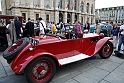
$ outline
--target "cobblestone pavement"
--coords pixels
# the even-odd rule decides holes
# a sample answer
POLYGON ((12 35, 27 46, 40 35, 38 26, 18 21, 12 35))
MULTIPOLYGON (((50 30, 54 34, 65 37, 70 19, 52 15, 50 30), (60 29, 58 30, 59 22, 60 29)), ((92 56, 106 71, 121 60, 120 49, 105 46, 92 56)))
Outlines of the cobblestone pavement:
MULTIPOLYGON (((117 57, 113 56, 107 59, 102 59, 97 55, 96 59, 88 60, 83 60, 73 63, 63 66, 59 67, 57 70, 56 74, 50 83, 124 83, 124 59, 121 59, 117 57)), ((0 83, 27 83, 27 82, 24 75, 15 75, 7 63, 6 60, 4 60, 2 56, 2 52, 0 52, 0 83)))

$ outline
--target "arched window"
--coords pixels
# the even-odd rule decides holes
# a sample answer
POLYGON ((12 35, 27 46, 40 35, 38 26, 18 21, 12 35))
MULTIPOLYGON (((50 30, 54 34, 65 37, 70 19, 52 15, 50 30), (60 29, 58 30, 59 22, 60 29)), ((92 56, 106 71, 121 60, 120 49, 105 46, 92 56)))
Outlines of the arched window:
POLYGON ((89 3, 87 3, 87 8, 86 6, 87 10, 87 13, 89 13, 89 3))
POLYGON ((70 9, 70 0, 67 0, 66 4, 66 8, 69 9, 70 9))
POLYGON ((44 4, 45 8, 50 8, 50 0, 44 0, 44 4))
POLYGON ((84 23, 84 18, 82 16, 81 23, 84 23))
POLYGON ((93 14, 93 3, 91 6, 91 14, 93 14))
POLYGON ((58 8, 62 8, 62 0, 58 0, 58 8))
POLYGON ((77 0, 74 0, 74 10, 76 10, 77 4, 77 0))
POLYGON ((75 14, 75 23, 77 20, 77 14, 75 14))
POLYGON ((67 15, 67 23, 71 22, 71 17, 69 13, 67 15))
POLYGON ((59 13, 59 22, 63 22, 63 14, 61 13, 59 13))
POLYGON ((46 14, 46 22, 49 22, 49 16, 50 15, 46 14))
POLYGON ((83 12, 84 12, 84 8, 83 10, 84 7, 84 4, 82 0, 80 7, 80 11, 83 12))

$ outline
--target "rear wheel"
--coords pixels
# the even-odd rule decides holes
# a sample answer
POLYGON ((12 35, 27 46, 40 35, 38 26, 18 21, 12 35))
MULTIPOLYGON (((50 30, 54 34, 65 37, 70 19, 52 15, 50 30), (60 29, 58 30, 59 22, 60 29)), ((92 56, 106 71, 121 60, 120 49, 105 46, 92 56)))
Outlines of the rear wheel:
POLYGON ((101 49, 99 52, 100 57, 104 59, 109 58, 111 55, 113 51, 113 46, 112 42, 108 41, 101 49))
POLYGON ((27 38, 23 38, 18 40, 13 44, 11 45, 4 51, 3 56, 4 58, 10 62, 11 59, 12 61, 13 57, 14 59, 17 54, 18 53, 26 46, 29 42, 27 38))
POLYGON ((26 78, 29 83, 49 83, 52 79, 55 74, 56 70, 56 65, 54 61, 49 57, 40 57, 36 59, 32 62, 26 67, 25 74, 26 78))

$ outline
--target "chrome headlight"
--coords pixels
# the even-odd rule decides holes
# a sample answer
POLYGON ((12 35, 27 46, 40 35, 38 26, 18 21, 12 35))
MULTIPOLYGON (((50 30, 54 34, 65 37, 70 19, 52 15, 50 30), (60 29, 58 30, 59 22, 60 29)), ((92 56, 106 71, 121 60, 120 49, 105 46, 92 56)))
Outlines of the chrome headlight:
POLYGON ((39 39, 37 39, 30 37, 29 39, 30 43, 35 45, 36 47, 38 45, 39 41, 39 39))

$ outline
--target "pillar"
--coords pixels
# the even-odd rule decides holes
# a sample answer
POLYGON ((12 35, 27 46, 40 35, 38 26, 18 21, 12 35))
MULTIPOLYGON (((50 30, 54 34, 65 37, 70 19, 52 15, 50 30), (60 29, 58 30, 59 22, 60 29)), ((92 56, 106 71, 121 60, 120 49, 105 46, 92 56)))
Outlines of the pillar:
POLYGON ((63 17, 63 22, 66 23, 67 23, 67 12, 64 12, 63 17))
POLYGON ((74 23, 75 21, 75 13, 72 13, 72 17, 70 18, 72 18, 71 23, 74 23))

